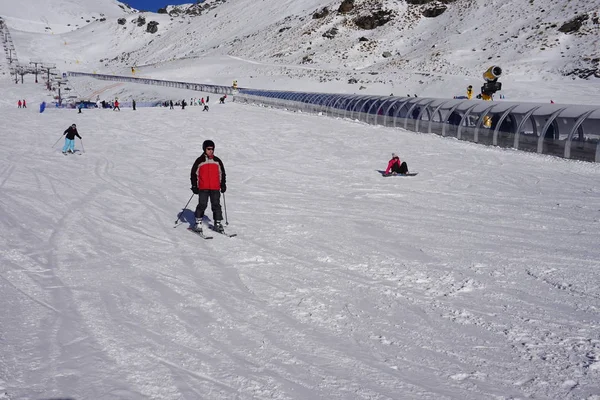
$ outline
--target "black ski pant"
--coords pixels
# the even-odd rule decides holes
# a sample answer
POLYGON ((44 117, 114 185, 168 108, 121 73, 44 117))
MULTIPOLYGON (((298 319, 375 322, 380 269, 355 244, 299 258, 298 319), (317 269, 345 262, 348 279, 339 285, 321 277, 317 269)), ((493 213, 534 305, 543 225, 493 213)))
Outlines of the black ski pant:
POLYGON ((394 172, 400 174, 405 174, 408 172, 408 168, 406 162, 402 162, 400 166, 399 166, 395 163, 392 167, 391 172, 394 172))
POLYGON ((220 190, 200 190, 198 194, 198 204, 195 211, 195 219, 202 219, 207 206, 210 198, 211 207, 213 214, 213 221, 220 221, 223 219, 222 215, 222 211, 220 203, 220 190))

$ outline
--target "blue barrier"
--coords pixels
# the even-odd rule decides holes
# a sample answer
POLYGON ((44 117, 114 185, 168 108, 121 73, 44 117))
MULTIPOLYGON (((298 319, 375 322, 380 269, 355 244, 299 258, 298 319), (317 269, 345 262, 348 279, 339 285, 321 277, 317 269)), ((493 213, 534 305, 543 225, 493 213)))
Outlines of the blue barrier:
POLYGON ((223 94, 233 94, 234 90, 232 87, 215 85, 203 84, 188 82, 163 80, 125 76, 100 74, 85 73, 69 71, 65 73, 72 77, 90 77, 102 80, 124 82, 171 87, 183 89, 212 93, 223 94))
POLYGON ((185 82, 100 74, 93 74, 68 71, 67 75, 75 77, 82 76, 105 80, 155 85, 222 94, 235 94, 234 101, 244 103, 252 103, 362 121, 370 124, 402 128, 410 131, 436 134, 487 145, 491 145, 585 161, 600 162, 600 107, 596 106, 506 102, 492 102, 477 100, 424 98, 286 91, 261 90, 185 82))
POLYGON ((436 134, 487 145, 491 145, 592 162, 600 162, 600 107, 596 106, 506 102, 493 102, 477 100, 424 98, 343 94, 261 90, 241 88, 234 98, 236 102, 257 104, 362 121, 370 124, 402 128, 410 131, 436 134))

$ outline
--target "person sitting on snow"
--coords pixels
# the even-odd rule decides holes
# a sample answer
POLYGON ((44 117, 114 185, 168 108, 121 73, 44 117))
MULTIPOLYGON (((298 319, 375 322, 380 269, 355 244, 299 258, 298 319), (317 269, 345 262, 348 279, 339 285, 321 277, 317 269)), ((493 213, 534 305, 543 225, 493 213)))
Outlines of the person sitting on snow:
POLYGON ((407 174, 408 172, 408 168, 406 162, 401 162, 398 155, 396 153, 392 153, 392 158, 388 163, 388 165, 385 171, 384 175, 388 175, 391 173, 392 175, 403 174, 407 174))

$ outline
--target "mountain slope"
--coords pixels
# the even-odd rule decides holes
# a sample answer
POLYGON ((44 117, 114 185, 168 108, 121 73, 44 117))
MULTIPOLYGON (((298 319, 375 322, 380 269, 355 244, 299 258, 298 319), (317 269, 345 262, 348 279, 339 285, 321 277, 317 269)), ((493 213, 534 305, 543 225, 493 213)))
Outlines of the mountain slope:
POLYGON ((103 18, 110 19, 121 17, 135 11, 129 6, 116 0, 52 0, 48 1, 28 0, 19 0, 19 2, 7 1, 0 2, 0 16, 4 17, 11 28, 33 32, 42 32, 53 34, 71 31, 103 18))
MULTIPOLYGON (((528 74, 531 69, 556 74, 567 72, 576 67, 592 66, 600 54, 598 38, 600 34, 597 13, 600 8, 600 0, 582 0, 575 3, 556 4, 550 1, 524 2, 520 0, 506 1, 460 0, 448 5, 444 13, 434 18, 427 18, 422 14, 431 9, 432 5, 410 5, 402 1, 356 1, 354 9, 347 13, 337 12, 339 1, 334 2, 321 0, 262 2, 259 8, 253 0, 239 0, 220 5, 211 12, 194 18, 184 17, 183 23, 168 40, 185 44, 186 55, 210 52, 216 52, 284 64, 305 64, 348 68, 407 69, 436 73, 469 75, 474 72, 478 74, 492 63, 500 63, 521 74, 528 74), (362 19, 374 18, 377 24, 378 13, 389 13, 390 21, 374 29, 361 29, 356 23, 362 19), (559 28, 578 16, 586 16, 578 30, 569 34, 560 32, 559 28), (316 11, 321 11, 326 6, 330 13, 321 18, 312 18, 316 11), (384 52, 391 52, 390 57, 384 59, 384 52), (333 28, 338 32, 331 34, 333 28)), ((163 44, 156 43, 140 51, 138 64, 164 60, 153 50, 163 44)))
MULTIPOLYGON (((482 72, 491 65, 500 65, 504 71, 504 86, 512 99, 529 98, 529 93, 542 89, 554 92, 556 88, 574 81, 577 87, 571 92, 581 92, 578 76, 590 78, 594 87, 598 86, 600 51, 599 0, 583 0, 558 4, 550 0, 461 0, 422 4, 423 0, 355 0, 351 9, 342 9, 340 0, 261 0, 210 1, 200 4, 166 8, 172 14, 138 13, 130 15, 115 0, 99 0, 89 4, 87 0, 78 5, 88 9, 114 12, 105 21, 95 20, 77 30, 59 35, 33 36, 23 32, 21 21, 9 21, 21 60, 42 54, 65 69, 125 74, 136 66, 142 75, 158 78, 230 83, 232 78, 239 79, 242 86, 257 85, 256 76, 269 87, 297 89, 293 80, 306 77, 322 85, 321 90, 387 94, 391 92, 417 93, 424 96, 450 96, 462 93, 468 84, 480 86, 482 72), (234 57, 240 65, 205 69, 202 65, 221 63, 224 57, 234 57), (149 23, 157 23, 157 33, 148 33, 149 23), (457 88, 451 92, 440 92, 441 86, 457 88), (349 80, 357 82, 354 86, 345 86, 349 80), (570 22, 571 30, 563 28, 570 22)), ((49 0, 49 8, 63 9, 71 3, 67 0, 49 0)), ((41 13, 30 12, 30 20, 41 19, 41 13)))

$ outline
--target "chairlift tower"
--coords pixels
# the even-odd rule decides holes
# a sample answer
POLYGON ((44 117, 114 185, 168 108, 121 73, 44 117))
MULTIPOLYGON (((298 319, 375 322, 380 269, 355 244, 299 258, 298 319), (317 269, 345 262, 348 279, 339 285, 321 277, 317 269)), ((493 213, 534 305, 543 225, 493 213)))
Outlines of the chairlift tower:
POLYGON ((56 65, 52 63, 43 63, 40 67, 40 68, 43 72, 45 70, 47 73, 47 80, 48 90, 51 90, 51 84, 50 86, 51 78, 50 80, 51 71, 50 73, 51 70, 56 68, 56 65))
POLYGON ((61 84, 66 84, 68 81, 68 79, 60 77, 55 77, 54 79, 58 86, 58 104, 59 106, 62 105, 61 88, 61 84))
POLYGON ((38 83, 38 64, 42 65, 42 61, 35 60, 37 61, 30 61, 29 64, 33 64, 35 69, 34 68, 35 79, 35 83, 38 83))
POLYGON ((15 49, 13 45, 11 44, 7 46, 6 50, 8 51, 9 63, 10 64, 12 64, 13 60, 13 58, 12 56, 15 51, 15 49))

